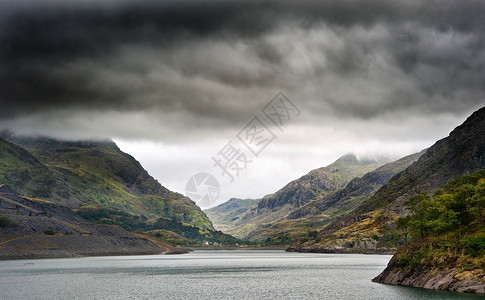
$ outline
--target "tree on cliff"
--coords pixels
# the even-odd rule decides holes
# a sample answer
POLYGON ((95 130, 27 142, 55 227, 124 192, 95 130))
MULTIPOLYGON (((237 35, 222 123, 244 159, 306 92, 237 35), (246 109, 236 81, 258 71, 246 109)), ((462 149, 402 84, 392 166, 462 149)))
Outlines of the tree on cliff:
POLYGON ((449 232, 456 229, 458 236, 466 233, 472 223, 482 222, 483 216, 483 211, 485 208, 485 169, 471 174, 455 178, 451 180, 441 189, 436 190, 432 199, 426 192, 422 192, 416 196, 412 197, 406 202, 406 206, 410 213, 409 215, 398 219, 397 224, 397 228, 402 230, 407 241, 407 231, 411 232, 412 236, 424 238, 433 233, 438 237, 444 233, 447 240, 449 232))

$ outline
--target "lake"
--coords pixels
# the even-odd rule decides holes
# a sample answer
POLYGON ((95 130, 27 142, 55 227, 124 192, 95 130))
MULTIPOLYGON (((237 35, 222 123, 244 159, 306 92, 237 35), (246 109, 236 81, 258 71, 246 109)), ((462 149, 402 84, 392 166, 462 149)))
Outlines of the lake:
POLYGON ((0 299, 441 299, 478 299, 473 296, 373 283, 370 280, 382 271, 391 257, 387 255, 327 254, 290 253, 272 250, 250 250, 216 251, 202 250, 182 255, 129 256, 0 261, 0 299))

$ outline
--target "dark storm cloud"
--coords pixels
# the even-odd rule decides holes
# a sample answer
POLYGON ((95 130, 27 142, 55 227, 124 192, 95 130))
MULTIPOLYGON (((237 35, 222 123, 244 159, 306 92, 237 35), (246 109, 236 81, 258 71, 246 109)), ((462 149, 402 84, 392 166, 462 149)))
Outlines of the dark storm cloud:
MULTIPOLYGON (((163 48, 180 40, 201 39, 226 31, 236 32, 238 36, 250 36, 258 33, 264 22, 255 20, 264 20, 251 5, 243 5, 236 2, 216 2, 205 4, 199 1, 151 2, 92 3, 88 5, 82 3, 42 2, 38 4, 22 1, 30 6, 24 7, 17 3, 11 3, 11 15, 4 14, 0 36, 1 79, 2 84, 1 99, 12 105, 2 110, 2 114, 23 112, 26 110, 73 105, 90 106, 102 109, 112 108, 131 109, 140 105, 122 97, 116 90, 105 91, 91 82, 89 68, 82 70, 76 68, 64 73, 63 68, 78 61, 87 62, 107 60, 112 56, 124 45, 139 45, 152 48, 157 47, 163 48)), ((121 71, 134 72, 129 69, 121 71)))
POLYGON ((159 111, 163 113, 177 113, 190 119, 194 117, 227 121, 244 120, 278 90, 285 90, 295 97, 304 99, 303 108, 315 114, 332 113, 337 116, 368 118, 399 108, 419 113, 442 111, 462 111, 483 103, 485 80, 484 28, 485 8, 483 1, 387 1, 381 0, 287 1, 33 1, 19 0, 0 3, 0 100, 2 104, 0 115, 3 119, 54 110, 115 111, 159 111))

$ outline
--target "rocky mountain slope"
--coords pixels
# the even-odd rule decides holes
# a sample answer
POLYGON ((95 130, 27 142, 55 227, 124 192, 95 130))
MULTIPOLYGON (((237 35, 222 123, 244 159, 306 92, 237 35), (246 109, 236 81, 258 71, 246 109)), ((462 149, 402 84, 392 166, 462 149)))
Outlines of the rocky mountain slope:
POLYGON ((425 150, 405 157, 393 162, 388 163, 380 167, 373 171, 367 173, 363 176, 352 179, 346 186, 331 193, 320 199, 311 202, 298 209, 294 210, 288 217, 290 219, 296 219, 314 215, 319 215, 322 213, 329 215, 335 215, 351 211, 362 202, 362 200, 373 193, 379 188, 388 182, 392 177, 408 167, 424 154, 425 150))
POLYGON ((424 153, 417 161, 395 176, 376 192, 366 199, 352 212, 343 215, 327 226, 314 238, 294 244, 291 250, 302 251, 329 252, 373 252, 392 249, 405 242, 396 227, 395 220, 401 215, 408 214, 404 203, 411 197, 422 191, 430 193, 455 176, 467 174, 485 168, 485 108, 482 108, 471 115, 464 123, 453 130, 448 137, 437 142, 424 153))
POLYGON ((270 232, 272 241, 283 242, 292 241, 296 239, 305 240, 316 236, 317 230, 319 230, 334 220, 341 215, 351 211, 370 195, 374 192, 396 174, 403 170, 419 158, 425 152, 424 151, 410 155, 396 161, 388 163, 380 167, 373 171, 367 173, 363 176, 352 179, 346 186, 336 190, 309 202, 301 207, 293 210, 285 217, 275 221, 261 232, 266 233, 270 232))
POLYGON ((363 213, 382 208, 389 212, 403 213, 403 203, 410 197, 415 195, 421 191, 431 192, 442 185, 455 176, 464 175, 485 168, 485 108, 482 108, 471 115, 464 123, 453 130, 449 136, 438 141, 423 154, 417 162, 399 174, 375 194, 371 197, 356 210, 357 213, 363 213))
POLYGON ((122 255, 145 254, 158 254, 169 251, 170 246, 162 247, 144 238, 135 235, 126 231, 119 226, 111 225, 92 224, 85 221, 68 208, 50 201, 43 200, 22 196, 9 186, 0 184, 0 259, 39 258, 66 257, 93 255, 122 255))
POLYGON ((288 205, 294 208, 300 207, 312 200, 320 198, 325 195, 344 186, 355 177, 359 177, 383 164, 388 161, 384 159, 380 160, 370 159, 358 159, 354 154, 348 154, 341 157, 329 166, 324 167, 313 170, 300 178, 289 183, 275 193, 265 196, 258 203, 258 214, 277 209, 288 205))
POLYGON ((66 206, 89 222, 118 225, 129 231, 143 232, 156 230, 159 237, 161 231, 167 233, 167 237, 180 236, 180 241, 189 239, 193 244, 208 241, 234 240, 233 238, 215 230, 206 215, 187 197, 170 191, 149 175, 135 159, 122 151, 112 141, 62 141, 41 137, 19 137, 5 132, 1 135, 9 141, 0 138, 0 183, 8 184, 26 196, 42 199, 66 206))
POLYGON ((62 181, 57 178, 54 173, 29 152, 21 147, 8 142, 0 137, 0 183, 7 184, 27 195, 47 198, 56 197, 57 202, 64 204, 69 204, 69 200, 58 196, 57 193, 63 195, 67 192, 67 188, 62 181), (54 196, 52 192, 53 189, 57 191, 54 196))

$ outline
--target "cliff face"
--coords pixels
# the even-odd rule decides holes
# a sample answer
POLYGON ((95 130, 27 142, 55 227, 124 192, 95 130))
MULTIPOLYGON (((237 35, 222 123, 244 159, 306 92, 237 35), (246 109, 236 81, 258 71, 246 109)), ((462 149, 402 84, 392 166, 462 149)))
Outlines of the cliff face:
POLYGON ((386 241, 387 237, 383 238, 382 233, 376 229, 380 226, 385 226, 390 221, 385 218, 371 218, 370 216, 349 214, 335 222, 331 223, 341 214, 350 212, 394 176, 416 161, 425 151, 418 152, 382 166, 373 171, 366 174, 362 177, 353 179, 346 186, 304 206, 291 212, 287 218, 297 220, 313 219, 326 220, 323 226, 327 225, 316 239, 301 239, 290 248, 291 251, 337 253, 392 253, 395 249, 392 241, 386 241))
POLYGON ((373 279, 373 282, 388 284, 401 285, 424 288, 434 290, 438 290, 456 292, 485 294, 485 290, 484 275, 483 271, 462 271, 458 269, 445 269, 447 270, 433 269, 416 271, 402 270, 397 270, 392 268, 392 267, 384 273, 373 279))

